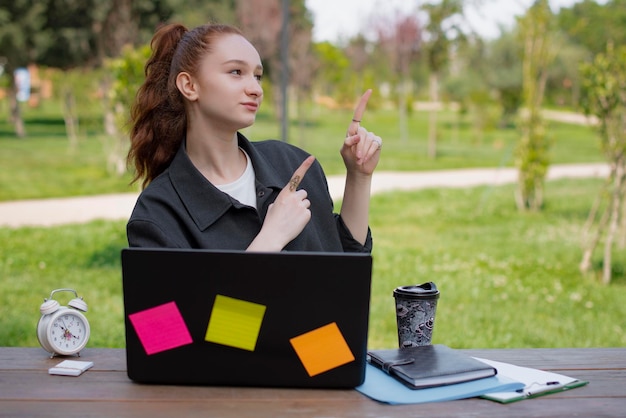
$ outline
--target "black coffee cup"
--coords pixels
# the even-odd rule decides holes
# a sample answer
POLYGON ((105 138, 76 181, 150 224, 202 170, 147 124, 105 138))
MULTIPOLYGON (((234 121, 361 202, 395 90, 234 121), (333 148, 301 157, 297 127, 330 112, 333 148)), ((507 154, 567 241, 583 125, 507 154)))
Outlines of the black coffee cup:
POLYGON ((430 345, 432 339, 437 303, 440 293, 436 286, 433 282, 428 282, 420 285, 401 286, 394 289, 393 294, 395 299, 399 347, 401 348, 430 345))

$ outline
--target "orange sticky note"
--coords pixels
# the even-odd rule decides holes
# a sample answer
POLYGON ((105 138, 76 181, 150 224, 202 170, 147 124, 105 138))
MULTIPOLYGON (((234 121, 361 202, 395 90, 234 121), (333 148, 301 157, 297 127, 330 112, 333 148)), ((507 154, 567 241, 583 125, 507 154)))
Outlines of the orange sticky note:
POLYGON ((250 351, 254 351, 264 316, 266 306, 217 294, 214 304, 207 330, 205 337, 206 341, 234 347, 250 351))
POLYGON ((290 342, 307 372, 311 377, 351 362, 355 360, 354 356, 335 322, 329 324, 306 333, 290 339, 290 342))

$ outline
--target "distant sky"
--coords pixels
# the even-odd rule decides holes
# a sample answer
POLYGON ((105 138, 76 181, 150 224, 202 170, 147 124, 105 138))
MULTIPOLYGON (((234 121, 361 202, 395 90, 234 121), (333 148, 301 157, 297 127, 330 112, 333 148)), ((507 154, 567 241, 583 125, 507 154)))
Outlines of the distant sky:
MULTIPOLYGON (((367 29, 368 23, 375 15, 392 16, 397 12, 411 12, 426 0, 306 0, 307 7, 314 16, 314 26, 313 35, 315 41, 336 41, 342 38, 348 38, 367 29)), ((492 39, 500 35, 499 26, 510 28, 513 24, 516 16, 522 15, 534 0, 482 0, 480 7, 468 6, 466 12, 468 21, 475 31, 484 38, 492 39)), ((554 12, 563 7, 569 7, 582 0, 548 0, 554 12)), ((606 0, 602 0, 598 3, 606 3, 606 0)))

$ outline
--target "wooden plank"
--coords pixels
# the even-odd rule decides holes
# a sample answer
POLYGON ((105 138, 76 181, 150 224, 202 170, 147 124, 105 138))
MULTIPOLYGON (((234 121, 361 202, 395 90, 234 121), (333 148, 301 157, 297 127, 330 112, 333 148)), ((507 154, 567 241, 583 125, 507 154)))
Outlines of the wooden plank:
POLYGON ((353 390, 320 389, 316 390, 243 387, 155 385, 132 383, 123 372, 101 372, 90 370, 78 377, 52 376, 43 371, 4 371, 0 383, 0 399, 29 401, 42 400, 58 401, 69 400, 86 400, 93 399, 115 401, 138 400, 186 400, 190 401, 205 400, 226 400, 261 399, 279 401, 286 399, 321 400, 329 399, 350 400, 364 396, 353 390))
POLYGON ((626 369, 626 350, 622 348, 592 348, 588 349, 580 348, 535 348, 531 349, 508 349, 462 350, 469 355, 514 364, 519 366, 536 368, 558 372, 558 370, 571 370, 592 368, 597 369, 626 369))
MULTIPOLYGON (((626 348, 594 348, 590 349, 570 348, 537 348, 535 349, 467 349, 461 350, 470 355, 513 364, 526 367, 540 368, 546 370, 571 370, 591 368, 602 369, 626 369, 626 348)), ((0 347, 0 368, 4 370, 38 370, 47 369, 63 360, 57 357, 50 359, 48 354, 42 348, 0 347)), ((94 370, 105 370, 126 371, 125 349, 87 348, 81 353, 81 358, 73 357, 72 359, 94 361, 94 370)))
POLYGON ((79 377, 48 376, 47 369, 61 361, 61 357, 52 359, 41 348, 0 348, 0 415, 37 417, 62 415, 67 417, 110 416, 167 416, 210 415, 230 417, 286 416, 399 417, 413 416, 446 417, 450 416, 515 417, 594 416, 623 417, 626 403, 626 348, 462 350, 471 355, 523 366, 552 370, 573 377, 590 381, 589 385, 566 392, 506 405, 480 399, 414 405, 390 406, 372 400, 353 390, 324 390, 149 385, 132 383, 126 375, 125 353, 123 349, 86 349, 80 359, 94 361, 95 367, 79 377))
POLYGON ((241 402, 232 402, 200 401, 191 403, 154 401, 148 402, 130 402, 74 401, 52 402, 33 401, 28 403, 20 402, 0 401, 0 406, 3 416, 36 418, 40 417, 61 416, 69 418, 76 417, 100 417, 104 416, 127 417, 167 417, 210 416, 248 418, 269 417, 277 418, 286 417, 343 417, 347 418, 394 417, 481 417, 492 418, 536 417, 582 416, 589 417, 624 417, 624 400, 616 398, 590 399, 573 399, 566 402, 551 400, 545 397, 504 405, 481 399, 472 399, 449 402, 412 405, 387 405, 366 399, 361 402, 348 403, 340 401, 304 402, 288 400, 279 403, 271 401, 253 400, 241 402))
MULTIPOLYGON (((99 372, 89 370, 80 377, 52 376, 44 372, 26 371, 4 371, 0 383, 0 400, 52 400, 56 401, 78 399, 86 400, 93 399, 114 401, 127 400, 238 400, 255 399, 270 400, 299 399, 304 401, 311 400, 337 400, 352 401, 363 396, 354 390, 317 390, 239 387, 184 386, 139 384, 131 382, 123 372, 99 372)), ((623 385, 626 380, 626 370, 603 371, 589 370, 579 370, 574 377, 591 382, 587 386, 549 396, 553 399, 583 397, 621 397, 626 403, 626 392, 623 385)))
POLYGON ((0 369, 5 370, 46 370, 51 367, 66 359, 90 361, 94 361, 94 370, 103 370, 126 371, 125 349, 87 348, 82 351, 80 357, 75 356, 69 357, 58 357, 50 358, 50 354, 39 347, 0 347, 0 369))

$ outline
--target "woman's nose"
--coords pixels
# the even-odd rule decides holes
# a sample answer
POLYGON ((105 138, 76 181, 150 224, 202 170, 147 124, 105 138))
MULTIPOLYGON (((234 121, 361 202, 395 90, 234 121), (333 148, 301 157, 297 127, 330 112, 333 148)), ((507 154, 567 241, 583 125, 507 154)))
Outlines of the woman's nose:
POLYGON ((260 81, 255 78, 249 82, 247 87, 246 89, 248 94, 253 95, 259 97, 263 95, 263 89, 261 85, 260 86, 260 81))

